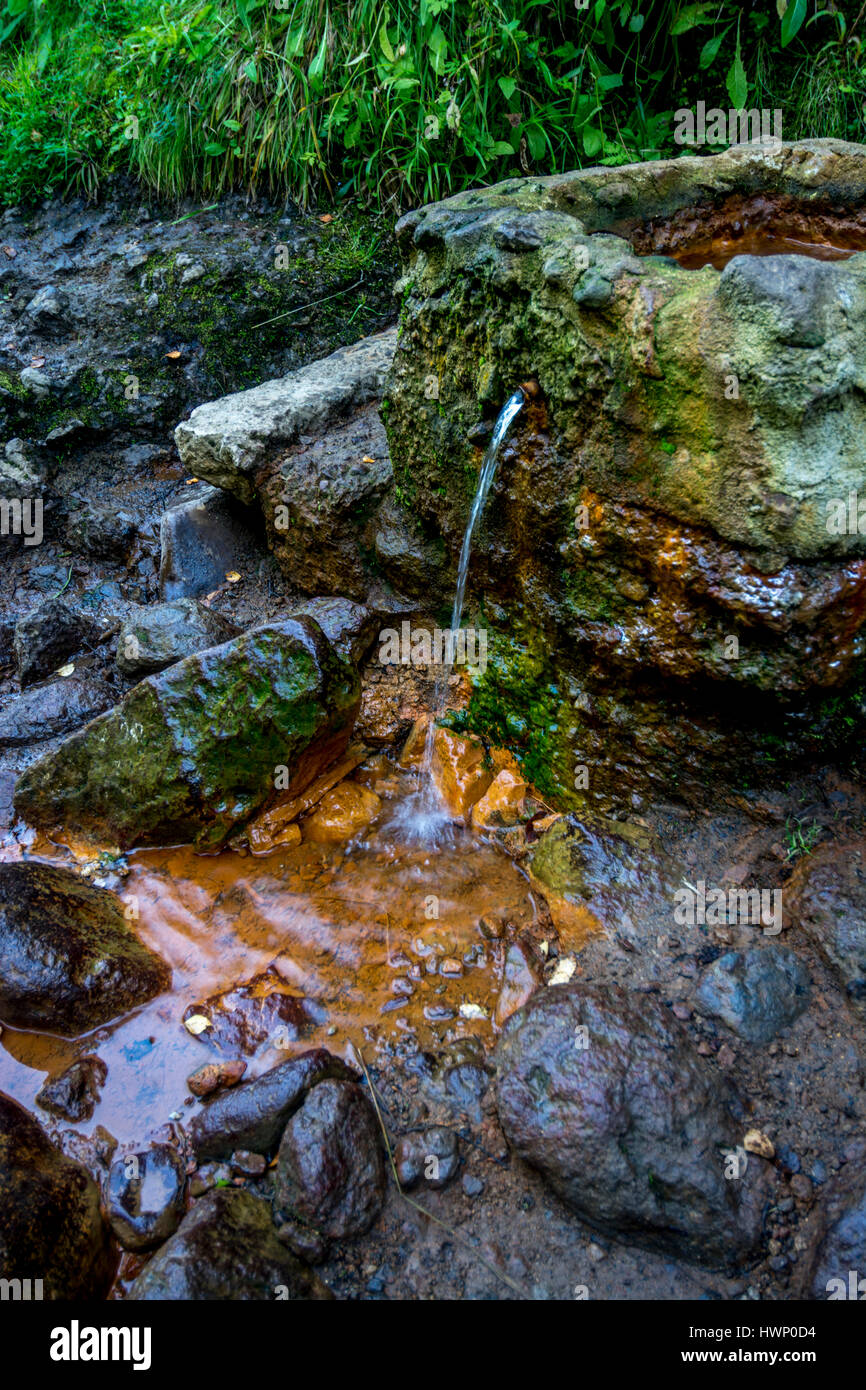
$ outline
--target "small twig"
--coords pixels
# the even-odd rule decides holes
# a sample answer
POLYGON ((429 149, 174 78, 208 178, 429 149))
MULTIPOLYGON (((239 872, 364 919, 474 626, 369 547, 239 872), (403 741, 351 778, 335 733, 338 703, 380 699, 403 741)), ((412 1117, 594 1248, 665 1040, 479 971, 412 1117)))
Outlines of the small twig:
POLYGON ((467 1241, 452 1227, 431 1213, 419 1203, 405 1193, 400 1182, 387 1131, 382 1115, 377 1094, 362 1053, 356 1044, 352 1044, 370 1090, 372 1100, 383 1136, 390 1166, 399 1195, 405 1202, 437 1225, 478 1259, 487 1270, 505 1283, 522 1298, 530 1300, 531 1295, 494 1264, 488 1260, 467 1241))
POLYGON ((313 307, 350 292, 364 283, 362 277, 359 281, 345 289, 336 292, 332 294, 296 307, 281 314, 273 317, 253 326, 256 328, 261 328, 309 308, 313 307))

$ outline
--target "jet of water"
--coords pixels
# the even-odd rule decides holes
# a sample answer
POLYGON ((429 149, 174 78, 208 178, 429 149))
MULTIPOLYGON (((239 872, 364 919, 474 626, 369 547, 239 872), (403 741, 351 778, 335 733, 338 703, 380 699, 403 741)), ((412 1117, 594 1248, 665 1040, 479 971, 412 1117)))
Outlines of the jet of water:
POLYGON ((506 402, 497 419, 483 459, 477 488, 464 535, 459 558, 457 582, 451 617, 451 639, 447 646, 447 655, 437 676, 420 775, 421 780, 417 800, 412 812, 423 829, 435 838, 437 830, 450 819, 436 790, 432 772, 436 719, 444 705, 448 684, 453 668, 453 656, 457 633, 462 619, 473 534, 486 502, 496 471, 501 446, 511 422, 523 406, 526 398, 523 389, 518 389, 506 402))

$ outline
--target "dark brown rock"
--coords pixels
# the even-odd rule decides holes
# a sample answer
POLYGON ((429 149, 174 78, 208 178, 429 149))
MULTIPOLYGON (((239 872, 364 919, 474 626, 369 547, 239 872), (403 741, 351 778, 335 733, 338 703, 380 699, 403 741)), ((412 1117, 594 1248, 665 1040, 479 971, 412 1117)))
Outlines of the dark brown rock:
POLYGON ((276 1149, 288 1119, 301 1103, 308 1090, 327 1079, 355 1080, 356 1074, 338 1058, 321 1048, 311 1050, 278 1065, 262 1075, 241 1084, 209 1101, 190 1123, 189 1134, 192 1149, 199 1162, 215 1158, 228 1160, 237 1149, 244 1149, 267 1154, 276 1149))
POLYGON ((14 1027, 42 1029, 66 1035, 82 1034, 130 1010, 168 987, 171 978, 167 965, 143 946, 127 925, 116 896, 88 883, 67 869, 32 860, 0 865, 0 1019, 14 1027))
POLYGON ((107 1290, 112 1270, 107 1231, 100 1214, 98 1188, 84 1168, 55 1149, 39 1125, 11 1098, 0 1092, 0 1189, 4 1195, 0 1204, 0 1270, 4 1279, 43 1280, 43 1296, 50 1299, 101 1298, 107 1290))
POLYGON ((316 1085, 286 1126, 279 1152, 275 1209, 308 1225, 330 1238, 360 1236, 374 1224, 384 1200, 385 1175, 380 1132, 375 1113, 363 1090, 353 1082, 334 1080, 316 1085))
POLYGON ((267 1204, 242 1189, 217 1187, 201 1198, 187 1215, 176 1232, 154 1256, 135 1281, 129 1296, 132 1301, 182 1300, 187 1301, 320 1300, 333 1298, 329 1289, 278 1240, 267 1204))
POLYGON ((631 999, 620 986, 565 985, 540 991, 508 1020, 497 1049, 497 1101, 503 1132, 514 1151, 540 1170, 557 1193, 590 1225, 621 1238, 717 1268, 756 1256, 761 1237, 763 1208, 770 1189, 766 1165, 751 1155, 744 1176, 727 1180, 724 1154, 742 1143, 743 1127, 734 1120, 737 1095, 692 1049, 685 1034, 666 1009, 650 996, 631 999))
POLYGON ((154 1144, 144 1151, 125 1154, 112 1162, 105 1188, 105 1202, 108 1218, 117 1239, 127 1250, 142 1251, 161 1244, 177 1229, 184 1211, 185 1163, 178 1151, 167 1144, 154 1144))
POLYGON ((90 1118, 100 1098, 101 1090, 107 1076, 107 1065, 97 1056, 88 1056, 79 1059, 58 1075, 47 1080, 36 1096, 36 1103, 51 1114, 76 1123, 90 1118))

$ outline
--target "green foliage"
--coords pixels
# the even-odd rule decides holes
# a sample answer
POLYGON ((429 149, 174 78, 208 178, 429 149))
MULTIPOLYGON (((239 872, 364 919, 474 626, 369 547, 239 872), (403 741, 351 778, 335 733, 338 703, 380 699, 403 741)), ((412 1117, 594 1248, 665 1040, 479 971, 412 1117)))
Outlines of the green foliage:
POLYGON ((781 107, 786 138, 819 133, 860 138, 866 89, 860 37, 835 4, 822 8, 805 0, 763 0, 747 10, 734 0, 682 5, 678 0, 592 0, 584 11, 567 0, 200 0, 7 0, 0 12, 0 197, 7 201, 76 189, 92 195, 108 172, 128 170, 165 194, 217 194, 233 186, 279 190, 303 201, 348 194, 395 208, 432 200, 473 184, 601 162, 612 165, 674 153, 672 110, 695 102, 781 107))

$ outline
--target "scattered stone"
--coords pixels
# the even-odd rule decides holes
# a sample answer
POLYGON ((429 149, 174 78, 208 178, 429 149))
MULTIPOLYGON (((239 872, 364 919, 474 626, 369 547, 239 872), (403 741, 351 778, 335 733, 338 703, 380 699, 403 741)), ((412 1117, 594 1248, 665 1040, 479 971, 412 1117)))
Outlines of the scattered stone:
POLYGON ((540 984, 539 972, 529 951, 520 941, 513 941, 507 948, 503 966, 502 981, 495 1011, 495 1022, 500 1028, 512 1014, 526 1003, 540 984))
POLYGON ((263 546, 255 531, 256 519, 254 515, 214 488, 206 487, 163 514, 160 524, 160 542, 159 597, 161 601, 201 597, 225 585, 227 572, 242 573, 258 565, 264 554, 263 546))
POLYGON ((124 675, 138 677, 158 671, 196 653, 225 642, 238 634, 238 628, 194 599, 178 599, 170 602, 142 607, 122 624, 117 644, 116 664, 124 675))
POLYGON ((102 679, 76 675, 28 688, 19 698, 6 701, 0 712, 0 748, 25 746, 38 743, 59 735, 70 733, 112 706, 117 696, 102 679))
POLYGON ((745 1135, 743 1142, 743 1148, 749 1153, 753 1153, 767 1160, 773 1160, 775 1153, 774 1145, 767 1135, 756 1129, 750 1129, 745 1135))
POLYGON ((53 1115, 64 1118, 74 1123, 90 1119, 101 1096, 101 1088, 105 1082, 108 1070, 106 1065, 98 1056, 87 1056, 79 1059, 58 1075, 47 1080, 37 1094, 36 1103, 53 1115))
POLYGON ((315 1049, 281 1063, 264 1074, 243 1083, 207 1102, 189 1126, 190 1145, 197 1159, 229 1159, 238 1148, 269 1155, 275 1150, 289 1118, 298 1107, 309 1090, 327 1079, 354 1080, 356 1074, 339 1059, 323 1049, 315 1049))
POLYGON ((722 1021, 747 1042, 761 1044, 768 1042, 803 1013, 809 1003, 809 974, 799 957, 788 946, 773 945, 728 952, 712 963, 705 972, 698 987, 696 999, 702 1012, 722 1021))
POLYGON ((307 1034, 314 1025, 324 1021, 325 1015, 321 1007, 286 982, 272 965, 268 970, 248 981, 221 992, 187 1008, 184 1013, 184 1024, 197 1017, 207 1019, 209 1026, 194 1035, 222 1054, 251 1056, 263 1047, 284 1047, 307 1034))
POLYGON ((100 1213, 98 1188, 83 1166, 67 1157, 50 1142, 42 1129, 17 1102, 0 1092, 0 1189, 4 1195, 0 1207, 0 1266, 4 1278, 43 1281, 43 1297, 56 1300, 99 1299, 106 1294, 113 1270, 107 1232, 100 1213))
POLYGON ((59 597, 46 601, 16 624, 13 642, 16 661, 22 688, 32 684, 55 671, 68 657, 77 653, 86 643, 94 641, 99 635, 99 626, 89 617, 77 611, 59 597))
POLYGON ((731 1111, 738 1101, 735 1092, 693 1052, 684 1034, 661 1003, 646 994, 636 1000, 619 986, 566 985, 539 992, 506 1023, 496 1051, 498 1116, 507 1140, 518 1155, 539 1168, 554 1190, 587 1222, 603 1232, 712 1266, 725 1266, 754 1254, 762 1233, 762 1211, 770 1187, 763 1164, 752 1162, 739 1182, 726 1181, 721 1149, 736 1148, 740 1133, 731 1111))
POLYGON ((130 1301, 154 1301, 319 1300, 332 1298, 330 1290, 277 1239, 268 1204, 242 1188, 215 1188, 204 1195, 186 1215, 175 1234, 154 1255, 134 1283, 129 1295, 130 1301))
POLYGON ((462 1180, 462 1187, 466 1196, 472 1198, 479 1196, 484 1190, 484 1183, 482 1179, 470 1174, 464 1174, 462 1180))
POLYGON ((237 1150, 231 1157, 230 1164, 232 1172, 237 1175, 252 1178, 262 1177, 267 1168, 267 1160, 263 1155, 244 1150, 237 1150))
POLYGON ((211 1094, 219 1088, 236 1085, 242 1078, 247 1068, 247 1062, 241 1059, 206 1063, 187 1078, 187 1085, 192 1094, 198 1097, 203 1097, 211 1094))
POLYGON ((163 962, 143 946, 129 928, 115 894, 89 884, 69 870, 33 860, 0 864, 0 1015, 0 1019, 14 1027, 78 1036, 141 1004, 169 986, 170 972, 163 962))
POLYGON ((111 1166, 106 1184, 105 1201, 108 1218, 116 1238, 127 1250, 142 1251, 160 1245, 175 1232, 183 1215, 186 1178, 185 1165, 182 1155, 170 1145, 157 1143, 140 1152, 129 1153, 115 1159, 111 1166))
POLYGON ((380 1133, 375 1113, 362 1088, 350 1081, 326 1080, 315 1086, 288 1122, 279 1149, 275 1198, 275 1209, 304 1222, 331 1239, 358 1236, 369 1230, 379 1215, 385 1196, 385 1174, 380 1133))
POLYGON ((459 1143, 455 1131, 444 1126, 431 1126, 424 1130, 400 1136, 395 1144, 394 1157, 398 1178, 402 1187, 409 1191, 423 1179, 425 1186, 436 1189, 446 1186, 456 1174, 460 1165, 459 1143))
POLYGON ((511 826, 518 823, 523 813, 527 783, 519 774, 506 767, 497 773, 489 787, 471 809, 471 823, 476 830, 511 826))

